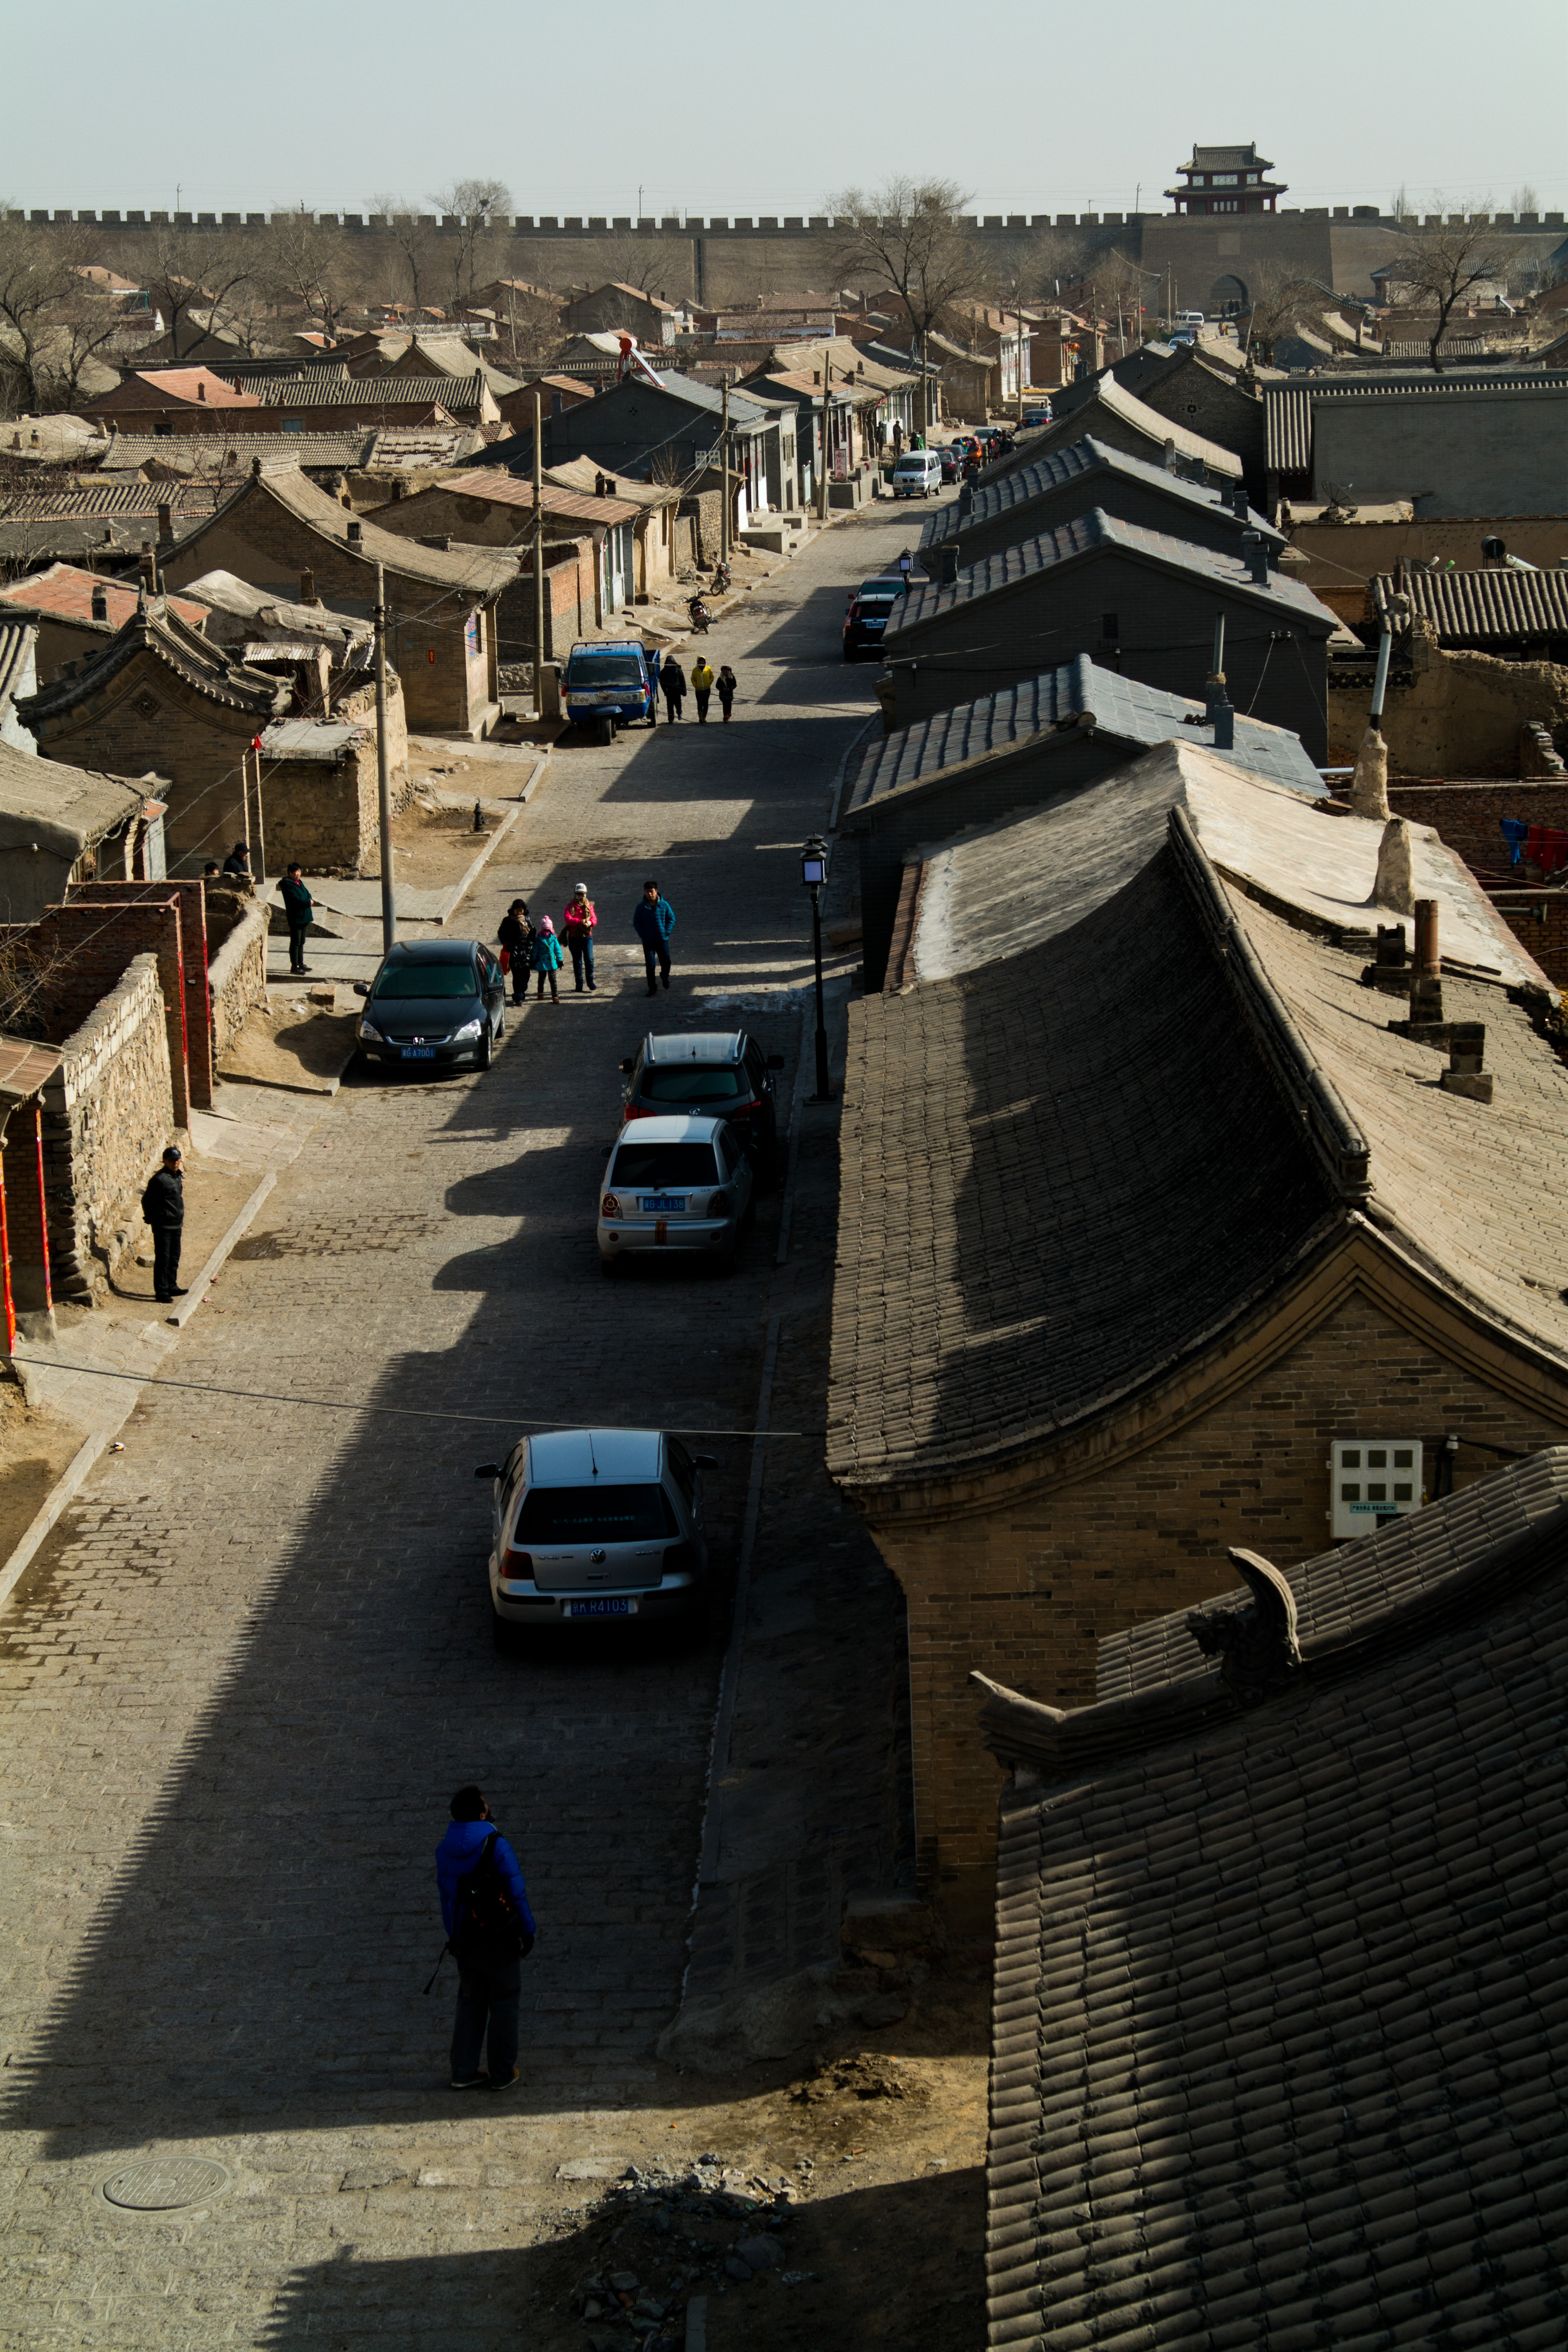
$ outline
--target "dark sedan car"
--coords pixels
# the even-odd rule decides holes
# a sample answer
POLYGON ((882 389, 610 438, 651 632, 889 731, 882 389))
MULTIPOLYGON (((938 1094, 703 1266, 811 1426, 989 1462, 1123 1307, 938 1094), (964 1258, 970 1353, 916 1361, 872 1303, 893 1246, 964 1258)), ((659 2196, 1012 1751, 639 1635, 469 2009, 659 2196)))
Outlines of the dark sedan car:
POLYGON ((625 1090, 624 1121, 684 1113, 727 1119, 741 1141, 759 1180, 766 1181, 773 1168, 779 1139, 773 1073, 784 1066, 782 1055, 767 1055, 746 1033, 699 1033, 693 1034, 646 1036, 638 1056, 621 1065, 630 1082, 625 1090))
POLYGON ((493 951, 481 942, 460 940, 423 940, 395 945, 383 960, 371 983, 355 983, 355 992, 368 1000, 358 1031, 361 1051, 368 1062, 431 1066, 470 1063, 480 1068, 489 1067, 495 1043, 505 1034, 505 978, 493 951))

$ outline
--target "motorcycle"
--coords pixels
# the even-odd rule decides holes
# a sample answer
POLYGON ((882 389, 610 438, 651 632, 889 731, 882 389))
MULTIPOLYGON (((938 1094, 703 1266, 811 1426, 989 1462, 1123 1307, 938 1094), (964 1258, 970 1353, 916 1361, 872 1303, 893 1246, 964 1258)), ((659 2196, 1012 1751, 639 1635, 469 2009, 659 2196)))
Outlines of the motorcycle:
POLYGON ((695 595, 688 601, 688 614, 692 627, 697 634, 706 634, 711 625, 712 616, 701 595, 695 595))
POLYGON ((713 589, 715 593, 727 593, 731 585, 731 570, 728 562, 721 560, 714 567, 713 589))

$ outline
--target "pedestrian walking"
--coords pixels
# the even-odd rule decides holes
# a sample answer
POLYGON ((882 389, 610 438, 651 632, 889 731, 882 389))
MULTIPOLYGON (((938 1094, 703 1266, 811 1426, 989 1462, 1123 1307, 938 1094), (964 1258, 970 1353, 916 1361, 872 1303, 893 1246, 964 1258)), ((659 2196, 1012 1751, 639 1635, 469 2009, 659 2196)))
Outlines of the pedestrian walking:
POLYGON ((542 1002, 548 979, 552 1001, 559 1005, 559 998, 557 976, 564 961, 559 940, 555 932, 551 918, 542 917, 535 935, 530 954, 531 966, 538 976, 537 998, 542 1002))
POLYGON ((155 1297, 163 1304, 188 1294, 177 1280, 182 1244, 184 1209, 183 1189, 183 1159, 178 1148, 169 1147, 163 1151, 161 1168, 149 1181, 141 1197, 141 1213, 153 1235, 153 1265, 155 1297))
POLYGON ((593 940, 593 932, 597 925, 597 915, 585 882, 580 882, 564 911, 564 929, 566 945, 571 958, 576 992, 582 992, 586 982, 587 992, 596 992, 593 940))
POLYGON ((532 949, 535 934, 526 902, 519 898, 513 900, 499 927, 497 937, 511 978, 513 1004, 518 1005, 526 1002, 532 949))
POLYGON ((663 897, 655 881, 650 879, 644 885, 643 897, 633 910, 632 925, 643 946, 648 995, 656 995, 655 964, 665 991, 670 987, 671 958, 668 943, 675 923, 674 910, 663 897))
POLYGON ((305 940, 311 924, 314 901, 303 879, 301 866, 296 862, 287 867, 279 886, 288 932, 290 973, 296 976, 308 976, 309 968, 304 962, 305 940))
POLYGON ((730 722, 737 682, 730 666, 727 663, 721 667, 716 683, 716 691, 720 701, 724 724, 730 722))
POLYGON ((222 871, 224 876, 232 879, 249 881, 253 878, 249 859, 249 850, 246 843, 243 841, 235 843, 223 864, 222 871))
POLYGON ((661 663, 660 682, 666 702, 666 723, 673 723, 680 719, 686 686, 685 676, 677 656, 672 653, 661 663))
POLYGON ((692 682, 698 724, 706 724, 716 675, 711 666, 705 657, 700 656, 692 674, 692 682))
POLYGON ((521 1868, 512 1846, 495 1826, 482 1791, 471 1783, 459 1790, 450 1801, 451 1822, 436 1850, 436 1876, 448 1948, 458 1961, 459 1985, 451 2052, 451 2087, 456 2091, 486 2087, 498 2093, 512 2089, 521 2078, 517 2063, 522 1959, 532 1950, 537 1931, 521 1868), (482 2051, 487 2062, 486 2072, 479 2069, 482 2051))

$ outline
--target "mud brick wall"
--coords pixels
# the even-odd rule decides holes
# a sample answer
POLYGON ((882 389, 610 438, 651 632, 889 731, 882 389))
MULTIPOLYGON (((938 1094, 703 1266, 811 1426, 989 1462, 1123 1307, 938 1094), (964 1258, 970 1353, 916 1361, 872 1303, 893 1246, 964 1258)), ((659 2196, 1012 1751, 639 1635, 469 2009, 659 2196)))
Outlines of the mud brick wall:
MULTIPOLYGON (((109 996, 137 956, 150 952, 155 957, 162 997, 174 1126, 188 1127, 191 1097, 186 1037, 185 994, 179 901, 172 887, 156 886, 161 898, 106 906, 78 901, 49 908, 32 929, 29 953, 49 968, 44 1000, 45 1026, 49 1043, 63 1045, 109 996)), ((204 961, 202 969, 204 1014, 204 961)))
POLYGON ((262 789, 268 869, 278 873, 296 861, 312 874, 354 877, 366 867, 377 869, 379 811, 376 747, 372 739, 348 748, 337 762, 306 760, 265 761, 262 789))
MULTIPOLYGON (((1094 1701, 1099 1638, 1235 1589, 1226 1547, 1247 1546, 1286 1567, 1329 1548, 1329 1440, 1360 1433, 1423 1438, 1430 1482, 1435 1442, 1448 1431, 1522 1451, 1563 1442, 1564 1433, 1448 1363, 1357 1296, 1239 1394, 1124 1464, 998 1511, 920 1529, 873 1524, 875 1539, 907 1595, 916 1822, 923 1885, 953 1925, 985 1933, 993 1897, 998 1766, 978 1743, 974 1669, 1054 1707, 1077 1708, 1094 1701)), ((1462 1442, 1455 1484, 1470 1484, 1498 1467, 1497 1457, 1462 1442)))
POLYGON ((161 904, 172 898, 179 905, 186 1051, 191 1102, 204 1109, 212 1106, 214 1066, 207 971, 212 948, 207 934, 204 883, 199 878, 172 878, 146 882, 93 882, 72 887, 67 904, 161 904))
POLYGON ((1497 912, 1558 990, 1568 991, 1568 894, 1543 890, 1516 893, 1501 892, 1492 900, 1497 912))
POLYGON ((43 1134, 49 1248, 55 1296, 88 1304, 104 1287, 140 1227, 140 1195, 181 1120, 174 1118, 163 988, 158 956, 150 951, 134 956, 123 975, 62 1045, 62 1063, 43 1091, 43 1134))

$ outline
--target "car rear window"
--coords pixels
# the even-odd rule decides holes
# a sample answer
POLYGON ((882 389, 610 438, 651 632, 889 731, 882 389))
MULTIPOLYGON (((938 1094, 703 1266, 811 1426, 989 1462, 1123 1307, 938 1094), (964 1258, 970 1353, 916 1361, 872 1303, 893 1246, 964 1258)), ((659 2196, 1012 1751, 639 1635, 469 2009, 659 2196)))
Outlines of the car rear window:
POLYGON ((625 686, 640 687, 644 681, 642 665, 636 656, 623 654, 608 653, 572 656, 569 663, 566 680, 567 687, 589 689, 625 686))
POLYGON ((592 1544, 663 1539, 679 1535, 680 1529, 672 1504, 659 1483, 651 1484, 530 1488, 524 1496, 514 1538, 517 1544, 592 1544))
POLYGON ((675 1065, 665 1067, 645 1067, 639 1089, 639 1099, 685 1105, 739 1099, 750 1091, 740 1069, 733 1065, 712 1066, 675 1065))
POLYGON ((392 967, 381 972, 374 984, 373 996, 377 1000, 458 998, 470 997, 476 993, 476 983, 473 969, 467 963, 423 963, 392 967))
POLYGON ((623 1188, 653 1190, 716 1184, 718 1177, 713 1147, 706 1143, 652 1143, 627 1141, 618 1146, 613 1163, 613 1183, 623 1188))

